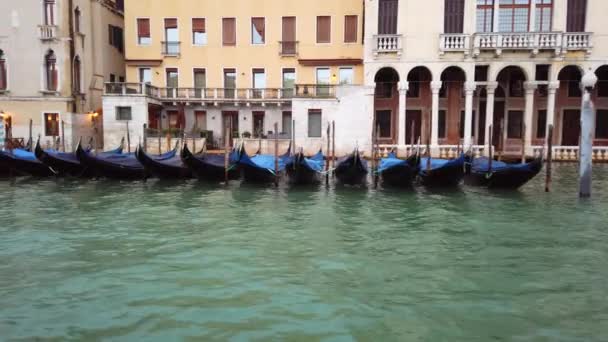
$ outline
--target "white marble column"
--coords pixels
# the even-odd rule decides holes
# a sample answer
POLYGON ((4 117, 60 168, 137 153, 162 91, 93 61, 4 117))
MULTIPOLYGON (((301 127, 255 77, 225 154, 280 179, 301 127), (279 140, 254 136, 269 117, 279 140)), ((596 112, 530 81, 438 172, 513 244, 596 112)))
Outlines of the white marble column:
POLYGON ((406 133, 408 128, 406 126, 406 109, 407 91, 409 86, 407 81, 401 81, 399 89, 398 124, 398 138, 397 145, 399 146, 403 145, 403 146, 407 145, 406 138, 406 133))
POLYGON ((525 92, 525 105, 524 120, 525 126, 524 139, 524 143, 526 154, 531 155, 532 151, 531 151, 533 131, 533 120, 534 100, 534 96, 537 85, 532 82, 527 82, 524 84, 525 92))
POLYGON ((550 125, 554 125, 555 117, 555 110, 556 92, 560 85, 559 81, 558 81, 548 83, 547 107, 547 116, 546 120, 547 128, 547 135, 548 133, 548 129, 550 125))
POLYGON ((472 114, 473 108, 473 97, 476 86, 475 82, 466 82, 464 88, 465 86, 465 111, 464 136, 464 140, 463 144, 466 150, 471 145, 472 141, 472 128, 473 112, 472 114))
MULTIPOLYGON (((498 86, 498 82, 489 82, 486 86, 486 107, 485 130, 485 135, 484 146, 488 146, 491 142, 490 141, 491 128, 493 124, 494 120, 494 112, 495 92, 498 86)), ((485 150, 485 154, 489 157, 489 150, 485 150)))
POLYGON ((439 144, 438 139, 438 132, 439 126, 438 128, 439 108, 439 93, 442 85, 442 81, 432 81, 431 84, 432 98, 431 133, 431 146, 438 147, 439 144))

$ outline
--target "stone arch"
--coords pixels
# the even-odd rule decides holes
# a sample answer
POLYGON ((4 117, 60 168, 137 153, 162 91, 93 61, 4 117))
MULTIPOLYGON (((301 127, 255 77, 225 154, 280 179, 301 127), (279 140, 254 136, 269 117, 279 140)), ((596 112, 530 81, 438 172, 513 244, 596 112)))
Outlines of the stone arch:
POLYGON ((384 82, 398 82, 400 81, 400 77, 398 72, 392 67, 384 67, 382 68, 381 68, 375 73, 374 80, 375 83, 384 82))
POLYGON ((442 81, 447 81, 449 80, 466 82, 467 78, 466 72, 461 67, 457 66, 449 66, 444 69, 441 74, 440 79, 442 81))

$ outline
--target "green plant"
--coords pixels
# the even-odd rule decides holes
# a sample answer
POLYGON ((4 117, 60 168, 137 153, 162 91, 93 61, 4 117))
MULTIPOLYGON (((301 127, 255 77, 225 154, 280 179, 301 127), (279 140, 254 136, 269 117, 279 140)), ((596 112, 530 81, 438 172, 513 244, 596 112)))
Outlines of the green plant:
POLYGON ((252 134, 250 132, 246 131, 242 133, 243 138, 251 138, 252 134))

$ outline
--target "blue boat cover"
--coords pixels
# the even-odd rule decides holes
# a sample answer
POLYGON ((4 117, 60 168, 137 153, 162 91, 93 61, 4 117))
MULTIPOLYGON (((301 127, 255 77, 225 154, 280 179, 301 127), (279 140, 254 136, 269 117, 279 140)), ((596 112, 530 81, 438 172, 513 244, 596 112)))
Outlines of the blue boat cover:
MULTIPOLYGON (((359 153, 357 152, 354 153, 345 157, 339 158, 337 161, 337 168, 348 168, 352 166, 352 163, 356 162, 355 161, 355 153, 359 153)), ((361 167, 367 172, 369 168, 367 160, 364 159, 360 157, 358 157, 361 167)))
MULTIPOLYGON (((507 170, 511 170, 532 171, 532 166, 528 163, 508 164, 504 162, 496 161, 492 161, 492 165, 491 172, 494 172, 507 170)), ((485 157, 481 157, 479 158, 475 158, 472 164, 472 171, 477 173, 481 173, 488 172, 489 166, 489 158, 485 157)))
MULTIPOLYGON (((60 152, 52 150, 45 150, 44 152, 46 153, 54 158, 74 163, 79 163, 79 161, 75 153, 70 153, 60 152)), ((105 156, 120 154, 122 153, 122 148, 119 148, 105 152, 102 152, 98 154, 98 156, 102 156, 107 155, 105 156)), ((86 152, 90 152, 90 149, 87 149, 86 152)))
POLYGON ((381 173, 393 168, 408 165, 408 164, 407 160, 405 160, 397 158, 396 154, 392 152, 391 151, 386 158, 381 159, 380 163, 378 167, 377 173, 381 173))
MULTIPOLYGON (((109 155, 101 153, 93 157, 100 160, 110 163, 126 167, 137 168, 143 168, 142 164, 136 159, 135 153, 117 154, 111 154, 109 155)), ((151 156, 154 160, 159 161, 165 161, 173 158, 177 155, 176 150, 171 151, 160 155, 155 155, 151 156)))
MULTIPOLYGON (((311 170, 317 172, 323 172, 325 166, 325 162, 323 153, 320 150, 318 153, 309 158, 304 157, 306 158, 301 159, 301 161, 302 165, 311 170)), ((288 164, 288 165, 294 162, 294 161, 293 157, 288 164)))
MULTIPOLYGON (((275 172, 275 156, 271 155, 258 155, 250 157, 244 152, 241 156, 239 162, 241 164, 247 165, 256 168, 267 170, 273 173, 275 172)), ((278 157, 278 171, 280 172, 285 170, 287 164, 291 161, 292 157, 287 153, 278 157)))
MULTIPOLYGON (((448 160, 450 159, 445 159, 431 158, 431 170, 434 170, 458 164, 464 165, 465 157, 463 153, 459 158, 448 160)), ((420 160, 421 173, 427 170, 427 165, 428 157, 423 157, 420 160)))
POLYGON ((34 152, 32 152, 22 149, 13 149, 12 152, 12 157, 16 159, 24 160, 29 161, 37 161, 36 157, 34 152))

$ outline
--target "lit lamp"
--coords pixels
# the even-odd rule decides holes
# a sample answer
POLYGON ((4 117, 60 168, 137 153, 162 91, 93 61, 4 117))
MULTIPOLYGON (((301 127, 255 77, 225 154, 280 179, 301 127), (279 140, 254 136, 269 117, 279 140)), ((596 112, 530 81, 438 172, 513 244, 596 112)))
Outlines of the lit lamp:
POLYGON ((337 78, 336 74, 333 74, 331 77, 331 82, 332 84, 336 84, 337 82, 337 78))
POLYGON ((597 83, 598 79, 594 72, 589 68, 581 79, 581 86, 584 92, 583 96, 580 120, 581 120, 580 154, 579 173, 579 183, 580 181, 579 194, 580 197, 591 197, 592 178, 591 174, 592 170, 593 146, 593 139, 594 121, 595 117, 593 104, 591 98, 591 92, 597 83))

